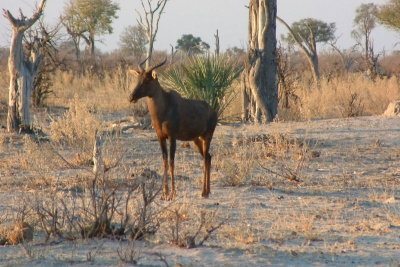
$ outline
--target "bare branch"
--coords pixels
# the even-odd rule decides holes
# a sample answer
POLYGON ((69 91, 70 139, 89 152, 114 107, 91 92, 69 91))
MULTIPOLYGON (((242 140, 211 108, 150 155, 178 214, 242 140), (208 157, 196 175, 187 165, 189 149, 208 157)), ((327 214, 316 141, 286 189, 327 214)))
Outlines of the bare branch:
POLYGON ((17 27, 17 22, 16 20, 10 12, 11 11, 7 10, 3 9, 3 16, 9 20, 12 25, 12 26, 17 27))
POLYGON ((163 4, 159 13, 156 21, 156 25, 153 36, 156 36, 158 31, 159 21, 161 17, 161 13, 162 14, 164 9, 167 2, 167 0, 163 0, 163 4))
POLYGON ((303 51, 303 52, 307 54, 307 56, 311 57, 312 55, 311 53, 303 43, 307 43, 303 36, 295 34, 291 27, 287 24, 284 20, 277 16, 277 20, 285 26, 288 30, 296 42, 303 51))
POLYGON ((136 12, 138 13, 138 17, 137 21, 140 26, 145 30, 147 36, 148 42, 148 47, 147 52, 148 60, 145 67, 149 67, 152 58, 153 48, 154 41, 158 31, 159 23, 160 19, 166 4, 168 0, 158 0, 154 7, 152 5, 152 0, 141 0, 141 5, 144 13, 140 13, 137 9, 136 12))
POLYGON ((20 30, 25 30, 33 25, 39 18, 42 14, 46 3, 46 0, 42 0, 33 15, 28 19, 24 16, 21 10, 20 9, 20 14, 21 18, 17 19, 11 14, 9 10, 7 10, 3 9, 3 13, 5 17, 9 20, 13 27, 20 28, 20 30))

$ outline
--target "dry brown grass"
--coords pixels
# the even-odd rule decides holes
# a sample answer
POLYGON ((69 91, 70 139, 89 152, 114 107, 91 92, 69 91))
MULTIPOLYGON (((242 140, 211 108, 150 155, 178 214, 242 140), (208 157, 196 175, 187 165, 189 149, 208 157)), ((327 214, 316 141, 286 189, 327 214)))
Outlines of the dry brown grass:
MULTIPOLYGON (((289 98, 289 110, 279 106, 278 118, 285 121, 321 118, 336 118, 375 115, 381 115, 385 110, 390 102, 400 99, 400 88, 398 79, 394 76, 390 77, 378 78, 374 81, 367 77, 361 73, 349 73, 329 78, 322 77, 320 84, 312 84, 305 77, 303 80, 297 79, 293 86, 295 87, 293 91, 298 98, 294 99, 289 98)), ((240 83, 236 83, 233 88, 236 93, 236 97, 222 115, 223 119, 229 121, 236 120, 240 120, 241 112, 241 96, 240 92, 241 88, 240 83)))
POLYGON ((8 94, 9 76, 8 71, 5 66, 0 72, 0 124, 5 124, 7 108, 8 100, 8 94))
POLYGON ((389 103, 400 98, 400 92, 399 83, 396 77, 379 79, 374 81, 360 74, 349 74, 342 77, 334 78, 330 81, 322 79, 319 85, 314 85, 307 88, 304 84, 297 90, 301 103, 300 111, 303 119, 322 118, 334 118, 367 115, 379 115, 383 113, 389 103), (353 108, 353 113, 348 112, 353 108), (353 102, 351 98, 355 98, 353 102))
POLYGON ((130 109, 130 104, 128 100, 130 76, 126 76, 123 69, 119 69, 112 73, 107 73, 101 77, 94 75, 79 76, 71 72, 59 71, 53 74, 53 93, 46 101, 47 106, 65 107, 65 104, 76 96, 80 99, 86 99, 88 105, 94 106, 99 110, 107 112, 126 111, 130 109))
MULTIPOLYGON (((389 102, 400 99, 400 92, 399 83, 396 77, 377 79, 373 81, 360 73, 347 73, 328 78, 322 78, 320 84, 312 84, 305 78, 294 83, 294 94, 298 96, 297 101, 291 101, 289 109, 279 108, 279 119, 288 120, 297 120, 319 118, 333 118, 366 115, 378 115, 382 114, 389 102)), ((101 76, 93 75, 79 76, 69 71, 57 71, 52 75, 53 81, 52 92, 45 103, 48 107, 65 107, 75 97, 82 99, 90 106, 96 107, 96 110, 108 113, 113 112, 135 112, 139 115, 146 114, 146 107, 143 102, 132 106, 128 100, 131 78, 122 67, 112 72, 107 72, 101 76)), ((239 120, 241 112, 240 94, 241 86, 239 80, 233 86, 233 91, 236 96, 221 116, 226 121, 239 120)), ((2 75, 0 90, 0 118, 5 124, 8 85, 7 75, 2 75)))

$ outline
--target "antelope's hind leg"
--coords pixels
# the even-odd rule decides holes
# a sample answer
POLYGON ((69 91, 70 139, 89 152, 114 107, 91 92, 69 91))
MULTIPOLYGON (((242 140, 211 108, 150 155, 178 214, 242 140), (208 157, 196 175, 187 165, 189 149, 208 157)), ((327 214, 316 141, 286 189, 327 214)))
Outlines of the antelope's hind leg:
POLYGON ((204 171, 203 182, 202 197, 208 197, 208 196, 210 192, 210 180, 209 176, 210 172, 211 156, 208 152, 210 142, 205 139, 201 137, 199 137, 193 140, 198 150, 202 156, 204 164, 204 171))
POLYGON ((211 192, 210 191, 210 178, 211 160, 212 156, 210 155, 209 150, 210 146, 211 138, 208 138, 204 141, 203 146, 205 156, 204 157, 205 173, 204 186, 202 196, 204 197, 208 197, 211 192))

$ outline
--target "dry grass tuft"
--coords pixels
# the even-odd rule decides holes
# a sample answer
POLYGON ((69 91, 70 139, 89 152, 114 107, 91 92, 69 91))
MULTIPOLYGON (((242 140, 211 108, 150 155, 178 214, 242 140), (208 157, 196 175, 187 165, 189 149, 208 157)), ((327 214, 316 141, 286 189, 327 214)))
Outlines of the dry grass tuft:
POLYGON ((294 212, 290 213, 276 217, 271 226, 269 230, 269 239, 274 242, 281 243, 288 240, 301 238, 310 241, 321 241, 322 234, 318 228, 316 221, 316 218, 314 214, 308 214, 304 213, 300 214, 294 212))

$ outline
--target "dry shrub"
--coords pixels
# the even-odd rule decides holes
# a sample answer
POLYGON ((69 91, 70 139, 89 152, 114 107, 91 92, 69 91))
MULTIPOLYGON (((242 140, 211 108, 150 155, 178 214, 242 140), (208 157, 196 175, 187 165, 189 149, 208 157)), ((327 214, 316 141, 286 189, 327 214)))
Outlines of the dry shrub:
POLYGON ((76 210, 68 214, 71 229, 70 233, 74 233, 79 235, 83 238, 104 237, 115 237, 128 235, 133 240, 139 239, 156 232, 159 226, 157 218, 158 212, 154 206, 154 202, 159 193, 161 188, 158 177, 151 170, 145 170, 136 175, 136 180, 129 177, 133 175, 125 174, 126 179, 114 179, 115 172, 102 174, 94 177, 81 186, 83 191, 73 198, 69 197, 69 202, 64 202, 65 198, 61 200, 65 211, 76 210))
POLYGON ((53 120, 50 125, 50 136, 52 141, 60 144, 69 146, 80 149, 85 152, 90 152, 93 147, 93 143, 96 131, 100 129, 102 125, 98 117, 96 110, 93 106, 82 100, 76 95, 70 102, 68 111, 62 116, 53 120))
POLYGON ((65 163, 58 156, 51 144, 45 140, 41 140, 36 137, 29 135, 24 135, 23 140, 23 153, 20 158, 23 163, 22 167, 24 167, 28 170, 34 171, 42 176, 39 182, 44 182, 43 175, 50 171, 65 165, 65 163))
POLYGON ((251 145, 239 146, 229 148, 222 152, 216 155, 215 163, 220 172, 220 177, 219 182, 224 186, 238 186, 246 184, 250 180, 251 176, 251 172, 254 166, 255 162, 255 158, 257 158, 258 147, 253 144, 249 144, 251 145))
POLYGON ((227 238, 236 242, 235 246, 242 244, 246 245, 253 244, 257 242, 262 238, 262 234, 253 227, 252 223, 246 220, 246 216, 244 215, 239 218, 241 218, 241 222, 235 222, 227 224, 221 230, 219 234, 222 237, 227 238))
POLYGON ((276 133, 274 134, 262 134, 244 137, 237 137, 233 142, 233 146, 217 153, 216 167, 221 171, 221 181, 223 185, 228 185, 232 186, 241 185, 248 183, 255 185, 271 186, 274 176, 280 180, 284 179, 288 181, 299 182, 303 175, 303 171, 313 153, 320 153, 315 151, 310 151, 310 143, 291 137, 287 134, 282 134, 276 133))
POLYGON ((124 150, 118 140, 112 138, 98 137, 94 140, 93 159, 93 172, 86 168, 84 173, 70 179, 49 179, 44 189, 40 186, 26 206, 34 211, 34 216, 39 226, 44 232, 47 239, 51 237, 60 237, 69 239, 101 237, 115 237, 122 238, 129 235, 132 239, 142 238, 149 234, 155 233, 158 229, 157 210, 154 206, 154 201, 161 190, 160 179, 156 172, 147 169, 131 168, 123 161, 124 155, 124 150))
POLYGON ((212 210, 210 211, 193 209, 192 206, 189 211, 189 205, 182 204, 168 209, 167 209, 163 216, 164 221, 167 228, 167 238, 170 243, 180 247, 193 248, 203 245, 215 231, 219 229, 226 223, 227 219, 222 219, 217 217, 217 210, 212 210))
POLYGON ((128 236, 134 240, 143 238, 158 231, 159 224, 157 218, 159 213, 153 202, 159 194, 161 188, 158 177, 154 176, 153 172, 136 170, 133 174, 128 168, 120 166, 100 173, 79 178, 68 186, 59 181, 49 184, 45 190, 38 191, 28 205, 34 210, 34 218, 38 223, 38 227, 45 233, 46 239, 53 237, 71 240, 81 238, 108 237, 122 239, 128 236))
POLYGON ((9 225, 0 229, 0 245, 15 245, 26 242, 29 242, 33 240, 34 228, 32 225, 26 222, 14 222, 13 224, 9 225))
POLYGON ((319 86, 315 85, 308 87, 303 86, 298 93, 301 100, 301 108, 302 117, 307 119, 314 118, 329 118, 368 115, 378 115, 382 114, 389 103, 400 98, 400 93, 399 84, 396 77, 389 78, 377 79, 373 81, 360 74, 350 74, 334 78, 330 81, 326 80, 321 80, 319 86))
POLYGON ((135 242, 129 242, 128 244, 124 246, 121 242, 120 245, 118 249, 117 250, 117 254, 121 263, 133 265, 136 265, 141 253, 135 246, 135 242))
MULTIPOLYGON (((304 169, 307 165, 311 154, 309 142, 304 141, 291 137, 287 134, 271 134, 266 137, 264 142, 262 152, 263 150, 262 156, 265 160, 259 163, 261 168, 279 179, 285 179, 286 181, 299 182, 304 178, 303 175, 304 169)), ((262 184, 271 185, 271 177, 267 176, 263 176, 259 178, 258 182, 262 184)))
POLYGON ((10 244, 15 245, 24 242, 28 242, 33 240, 34 227, 28 223, 24 222, 16 222, 14 226, 13 230, 7 233, 8 240, 10 244))
POLYGON ((25 196, 18 197, 14 200, 12 205, 8 206, 2 210, 2 213, 0 217, 0 245, 15 245, 23 243, 32 241, 33 239, 35 229, 33 222, 33 215, 30 203, 29 198, 25 196))

